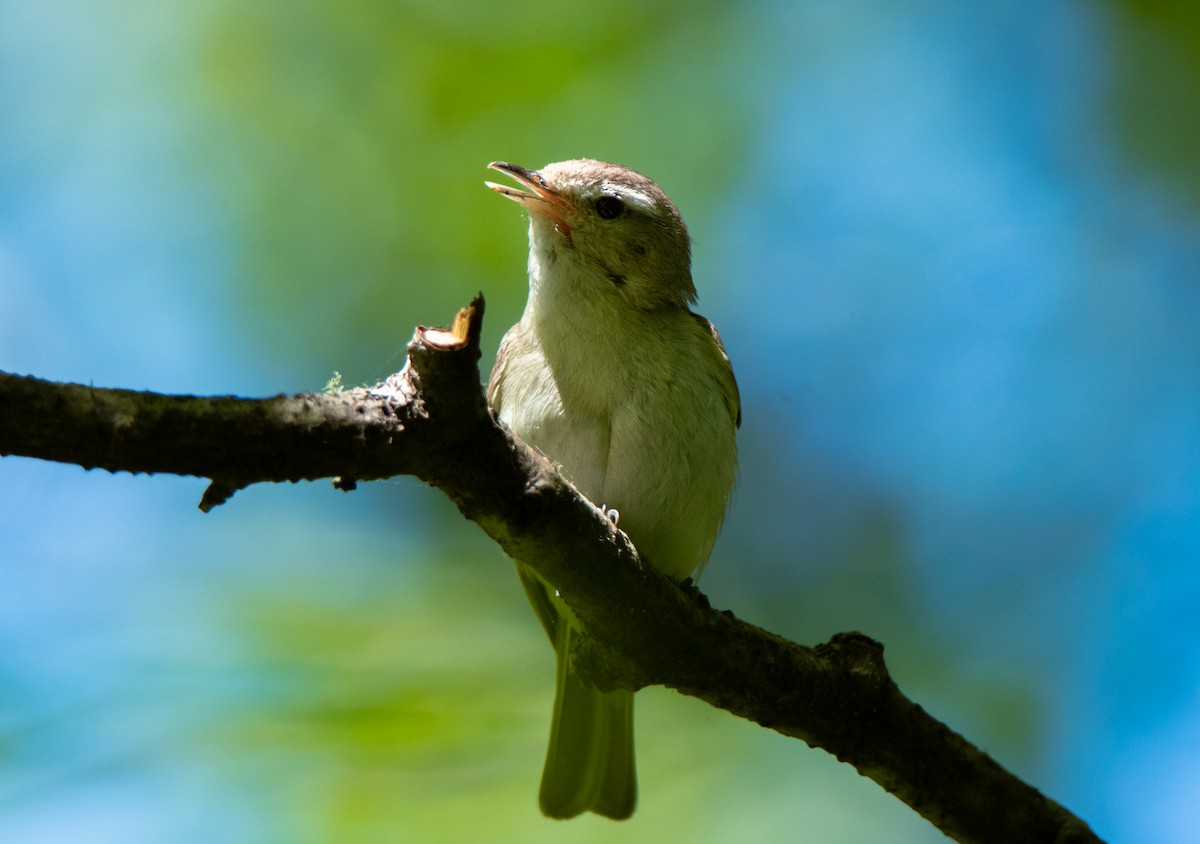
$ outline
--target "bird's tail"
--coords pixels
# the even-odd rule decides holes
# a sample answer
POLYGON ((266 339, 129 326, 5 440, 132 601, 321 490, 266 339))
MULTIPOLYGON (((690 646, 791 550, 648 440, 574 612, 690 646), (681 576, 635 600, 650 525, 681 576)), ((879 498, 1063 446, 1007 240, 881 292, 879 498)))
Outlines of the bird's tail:
POLYGON ((637 794, 632 721, 633 692, 622 690, 604 693, 585 686, 569 668, 571 639, 577 628, 561 619, 556 631, 557 675, 556 694, 549 746, 540 789, 540 807, 548 817, 569 818, 588 810, 615 819, 627 819, 634 811, 637 794))

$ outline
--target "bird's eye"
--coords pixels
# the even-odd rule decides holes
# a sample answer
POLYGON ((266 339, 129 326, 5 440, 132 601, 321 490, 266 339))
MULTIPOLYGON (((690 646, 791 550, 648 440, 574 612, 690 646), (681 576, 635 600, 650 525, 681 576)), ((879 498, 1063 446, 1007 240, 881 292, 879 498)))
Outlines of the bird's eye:
POLYGON ((604 195, 596 200, 595 207, 596 212, 602 219, 609 220, 615 219, 623 214, 625 210, 625 204, 618 197, 610 195, 604 195))

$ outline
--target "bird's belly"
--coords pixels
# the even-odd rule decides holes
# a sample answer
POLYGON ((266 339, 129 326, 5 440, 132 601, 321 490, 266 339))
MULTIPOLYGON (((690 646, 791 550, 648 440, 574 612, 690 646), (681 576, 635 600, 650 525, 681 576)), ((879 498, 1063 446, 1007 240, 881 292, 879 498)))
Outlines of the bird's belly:
POLYGON ((587 497, 597 504, 607 504, 604 499, 610 442, 609 427, 603 420, 572 418, 565 416, 543 418, 529 436, 514 428, 525 441, 539 450, 587 497))
POLYGON ((529 401, 501 418, 526 442, 540 451, 593 503, 620 512, 618 526, 628 534, 645 558, 675 578, 685 577, 706 561, 724 510, 730 478, 711 475, 712 456, 699 450, 701 443, 713 441, 710 436, 678 437, 677 431, 647 424, 638 406, 618 406, 611 415, 591 414, 564 406, 554 397, 544 395, 541 401, 529 401))

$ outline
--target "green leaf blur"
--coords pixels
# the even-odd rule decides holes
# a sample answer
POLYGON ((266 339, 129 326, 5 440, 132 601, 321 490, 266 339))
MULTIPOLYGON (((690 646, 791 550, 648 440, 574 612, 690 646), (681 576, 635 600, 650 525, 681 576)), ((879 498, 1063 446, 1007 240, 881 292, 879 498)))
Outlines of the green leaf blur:
POLYGON ((648 171, 693 207, 723 189, 722 162, 734 154, 749 116, 747 102, 729 82, 728 66, 741 60, 735 9, 701 3, 682 16, 672 2, 620 2, 598 5, 539 2, 501 5, 355 2, 219 4, 206 35, 206 85, 225 154, 220 166, 243 261, 237 288, 254 311, 271 315, 253 326, 263 354, 302 356, 312 347, 284 326, 322 326, 321 357, 346 367, 350 381, 377 377, 379 360, 364 361, 360 337, 394 336, 402 344, 412 322, 444 320, 479 290, 486 289, 495 315, 486 326, 493 341, 517 313, 524 297, 523 220, 481 189, 487 162, 503 158, 534 166, 570 157, 603 156, 648 171))

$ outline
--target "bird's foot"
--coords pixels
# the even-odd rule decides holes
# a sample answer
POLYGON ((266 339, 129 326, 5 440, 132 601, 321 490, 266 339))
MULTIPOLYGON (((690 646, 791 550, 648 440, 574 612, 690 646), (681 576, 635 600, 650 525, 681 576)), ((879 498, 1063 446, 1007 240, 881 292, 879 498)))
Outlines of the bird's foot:
POLYGON ((605 505, 601 504, 599 507, 600 511, 611 521, 614 526, 618 524, 620 515, 618 510, 609 508, 605 505))

